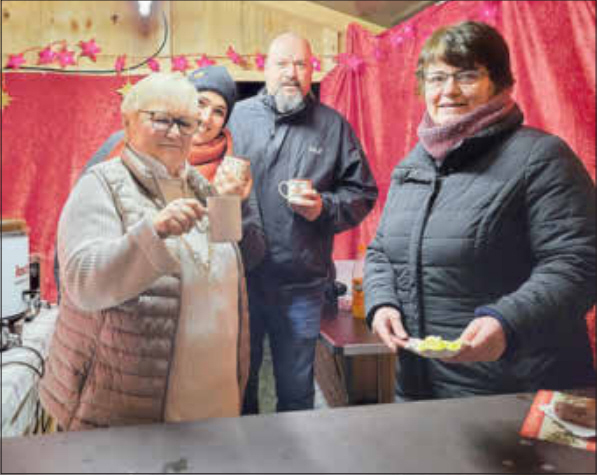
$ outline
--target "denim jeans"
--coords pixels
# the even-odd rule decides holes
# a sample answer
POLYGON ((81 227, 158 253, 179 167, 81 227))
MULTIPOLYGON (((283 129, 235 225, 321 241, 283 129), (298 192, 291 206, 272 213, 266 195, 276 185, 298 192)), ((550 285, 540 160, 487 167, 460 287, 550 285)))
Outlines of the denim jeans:
POLYGON ((263 357, 263 346, 265 334, 269 337, 276 386, 277 404, 277 412, 308 409, 312 409, 314 405, 314 365, 316 344, 319 333, 321 315, 324 308, 324 287, 320 285, 306 289, 294 290, 290 293, 275 287, 249 283, 249 298, 251 345, 251 358, 249 376, 243 404, 243 414, 259 414, 258 394, 259 384, 259 373, 263 357))

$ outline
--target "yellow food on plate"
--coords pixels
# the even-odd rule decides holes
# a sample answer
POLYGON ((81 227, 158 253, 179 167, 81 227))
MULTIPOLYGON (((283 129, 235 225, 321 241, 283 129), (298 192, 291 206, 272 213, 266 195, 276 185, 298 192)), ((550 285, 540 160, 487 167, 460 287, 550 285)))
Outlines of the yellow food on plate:
POLYGON ((439 352, 447 350, 452 352, 456 352, 461 349, 462 343, 460 339, 457 339, 453 341, 444 340, 441 336, 435 336, 431 335, 426 337, 426 338, 418 343, 417 350, 420 352, 425 352, 430 351, 439 352))

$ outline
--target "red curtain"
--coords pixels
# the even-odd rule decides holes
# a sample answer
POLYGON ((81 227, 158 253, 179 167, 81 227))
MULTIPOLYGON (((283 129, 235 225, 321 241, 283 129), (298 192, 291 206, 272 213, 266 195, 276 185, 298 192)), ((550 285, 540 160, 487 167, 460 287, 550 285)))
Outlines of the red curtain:
MULTIPOLYGON (((525 123, 563 137, 580 158, 595 181, 596 143, 595 139, 596 103, 596 1, 451 1, 430 7, 406 22, 375 36, 355 24, 347 29, 346 60, 323 79, 320 93, 322 101, 339 111, 349 120, 362 142, 380 189, 380 198, 374 210, 360 227, 337 236, 334 249, 335 259, 353 259, 359 242, 367 243, 373 238, 389 186, 391 170, 417 143, 416 130, 424 110, 423 102, 415 93, 416 80, 414 74, 419 52, 426 38, 438 27, 466 20, 479 20, 492 24, 502 33, 510 47, 512 67, 515 79, 514 97, 525 113, 525 123)), ((590 336, 595 354, 595 311, 594 307, 587 319, 590 336)))
MULTIPOLYGON (((30 251, 41 258, 42 298, 51 301, 57 300, 53 276, 53 259, 57 225, 59 216, 70 190, 85 164, 111 133, 121 128, 120 110, 121 96, 118 91, 129 79, 121 77, 90 77, 79 75, 9 73, 3 75, 3 89, 10 99, 2 111, 2 218, 25 218, 29 231, 30 251)), ((131 77, 133 83, 139 77, 131 77)))
MULTIPOLYGON (((527 123, 561 135, 582 158, 591 174, 595 177, 595 1, 495 2, 451 1, 427 9, 407 22, 375 37, 357 26, 351 26, 347 33, 347 52, 365 60, 362 67, 339 66, 326 76, 321 86, 321 99, 344 114, 353 125, 362 141, 381 190, 381 197, 374 210, 359 228, 336 237, 335 259, 353 258, 359 242, 367 243, 373 237, 389 185, 390 170, 415 144, 417 127, 424 107, 415 93, 414 71, 418 53, 425 38, 437 27, 467 19, 480 19, 496 25, 510 43, 514 71, 517 81, 515 96, 525 112, 527 123)), ((107 77, 78 75, 19 73, 3 73, 3 89, 11 101, 2 111, 2 216, 24 218, 29 226, 30 250, 42 257, 42 296, 53 302, 56 296, 52 273, 52 266, 57 222, 63 205, 83 165, 112 132, 120 129, 120 89, 129 79, 134 83, 139 77, 107 77)))
POLYGON ((337 236, 334 249, 335 259, 349 259, 355 256, 359 242, 368 243, 374 235, 389 186, 390 174, 397 163, 413 148, 417 141, 416 130, 424 110, 422 99, 415 95, 416 80, 414 74, 419 53, 426 38, 438 27, 466 20, 479 20, 492 24, 502 33, 510 47, 512 67, 516 82, 513 95, 525 114, 525 123, 558 135, 568 142, 583 161, 591 176, 595 179, 595 83, 596 79, 595 66, 595 1, 451 1, 430 7, 406 22, 375 36, 355 24, 348 27, 346 50, 348 57, 353 56, 353 62, 338 66, 323 79, 320 91, 322 101, 339 111, 349 120, 362 142, 380 189, 380 199, 375 208, 360 227, 337 236), (365 60, 360 65, 354 58, 365 60))

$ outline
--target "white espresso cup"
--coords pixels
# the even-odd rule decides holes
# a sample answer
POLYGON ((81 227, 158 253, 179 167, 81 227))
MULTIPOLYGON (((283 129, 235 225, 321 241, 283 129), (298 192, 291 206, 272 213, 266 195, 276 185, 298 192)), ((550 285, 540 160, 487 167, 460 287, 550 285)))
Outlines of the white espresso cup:
POLYGON ((288 201, 292 201, 296 199, 301 199, 304 191, 312 190, 312 184, 311 180, 307 179, 290 179, 279 183, 278 188, 279 193, 288 201))
POLYGON ((223 196, 212 196, 207 198, 208 220, 209 218, 208 231, 208 237, 211 242, 239 242, 242 238, 241 201, 240 196, 234 195, 225 195, 223 196))
POLYGON ((223 170, 228 172, 234 176, 238 179, 243 182, 247 181, 249 179, 250 169, 250 161, 244 158, 240 157, 231 156, 227 155, 224 158, 220 166, 223 170))

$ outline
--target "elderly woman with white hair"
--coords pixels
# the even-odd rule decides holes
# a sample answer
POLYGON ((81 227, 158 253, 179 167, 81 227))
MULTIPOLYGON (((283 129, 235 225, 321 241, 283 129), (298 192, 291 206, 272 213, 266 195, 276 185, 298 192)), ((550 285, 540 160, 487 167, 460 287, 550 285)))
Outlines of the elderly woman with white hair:
POLYGON ((198 223, 206 213, 206 198, 217 193, 211 184, 187 162, 193 134, 198 130, 198 95, 192 84, 181 74, 155 73, 134 84, 121 106, 127 144, 120 157, 91 167, 76 184, 61 214, 58 231, 58 253, 61 264, 61 293, 60 311, 48 358, 46 374, 39 387, 43 406, 63 430, 68 430, 239 415, 246 378, 248 361, 248 320, 242 263, 236 243, 211 243, 198 223))

